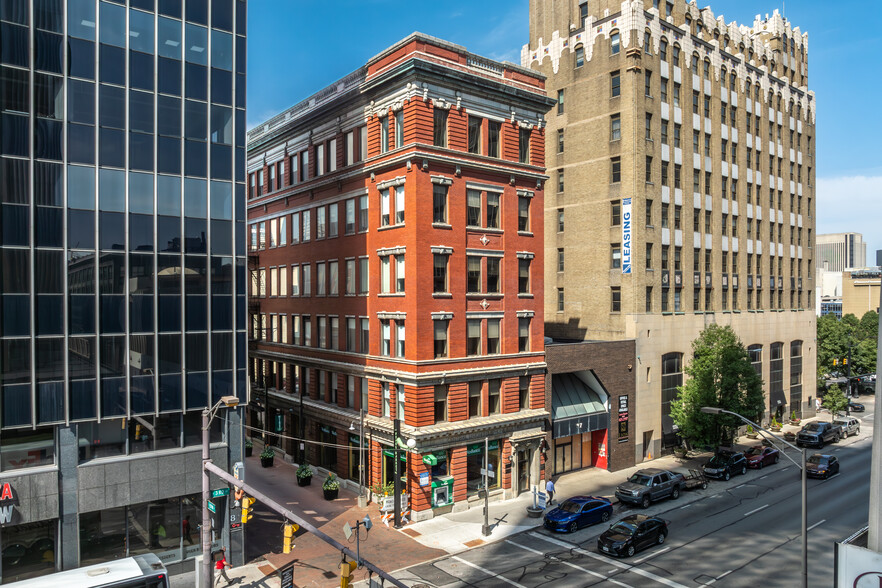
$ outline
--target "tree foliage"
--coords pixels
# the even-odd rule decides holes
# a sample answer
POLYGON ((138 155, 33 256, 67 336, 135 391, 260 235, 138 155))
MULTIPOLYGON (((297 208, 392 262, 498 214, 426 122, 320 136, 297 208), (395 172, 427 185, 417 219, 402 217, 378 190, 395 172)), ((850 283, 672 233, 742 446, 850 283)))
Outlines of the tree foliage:
POLYGON ((831 415, 836 415, 841 412, 845 411, 849 401, 848 399, 838 385, 832 385, 830 388, 822 399, 822 406, 830 411, 831 415))
POLYGON ((671 405, 671 414, 674 422, 679 428, 681 436, 698 445, 726 445, 731 443, 735 429, 743 424, 742 420, 731 415, 713 415, 700 412, 703 406, 717 407, 740 414, 752 420, 758 419, 764 409, 763 382, 751 363, 748 352, 731 327, 712 324, 705 328, 692 344, 692 357, 684 369, 687 379, 683 386, 679 386, 677 395, 671 405))
POLYGON ((859 321, 853 314, 847 314, 838 321, 834 315, 826 315, 819 317, 817 322, 818 352, 818 377, 835 372, 847 373, 848 368, 841 361, 849 356, 849 346, 851 346, 851 375, 858 375, 875 372, 879 315, 874 311, 867 311, 859 321))

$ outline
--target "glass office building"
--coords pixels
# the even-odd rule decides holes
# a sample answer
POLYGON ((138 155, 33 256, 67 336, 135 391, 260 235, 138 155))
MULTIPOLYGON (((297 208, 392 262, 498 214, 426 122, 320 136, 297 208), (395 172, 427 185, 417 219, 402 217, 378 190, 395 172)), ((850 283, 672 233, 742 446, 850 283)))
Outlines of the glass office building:
MULTIPOLYGON (((245 0, 1 0, 0 7, 0 366, 0 538, 3 548, 2 581, 78 566, 81 554, 97 561, 133 554, 141 543, 171 563, 190 557, 180 523, 190 511, 198 514, 200 412, 224 395, 236 394, 246 403, 245 349, 245 0), (175 529, 162 538, 154 534, 157 524, 175 529)), ((228 411, 215 427, 215 460, 228 464, 239 456, 241 433, 237 411, 228 411)))

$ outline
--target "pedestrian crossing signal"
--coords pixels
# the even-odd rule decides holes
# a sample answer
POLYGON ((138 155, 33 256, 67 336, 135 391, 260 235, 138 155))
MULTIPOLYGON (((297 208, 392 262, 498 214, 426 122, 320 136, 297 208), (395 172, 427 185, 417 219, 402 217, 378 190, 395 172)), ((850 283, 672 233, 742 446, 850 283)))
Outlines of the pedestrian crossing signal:
POLYGON ((241 523, 247 523, 253 516, 251 511, 252 507, 256 500, 252 497, 244 497, 241 501, 242 508, 241 517, 241 523))

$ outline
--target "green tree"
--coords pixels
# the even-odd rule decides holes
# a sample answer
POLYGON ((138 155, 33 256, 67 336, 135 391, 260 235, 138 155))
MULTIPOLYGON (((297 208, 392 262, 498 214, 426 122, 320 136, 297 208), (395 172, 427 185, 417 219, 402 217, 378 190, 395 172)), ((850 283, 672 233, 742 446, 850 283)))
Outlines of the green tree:
POLYGON ((844 412, 848 403, 848 399, 838 385, 832 385, 822 399, 822 406, 830 411, 833 416, 841 412, 844 412))
POLYGON ((849 349, 851 345, 851 375, 859 375, 876 372, 876 355, 879 317, 875 311, 867 311, 859 321, 853 314, 847 314, 838 321, 834 315, 825 315, 817 319, 818 350, 817 354, 819 383, 823 385, 823 375, 835 372, 847 373, 848 368, 842 361, 849 356, 849 349))
POLYGON ((684 385, 679 387, 677 395, 671 405, 671 415, 682 436, 695 444, 716 446, 730 444, 736 428, 742 425, 743 421, 731 415, 711 415, 700 412, 703 406, 719 407, 742 415, 754 421, 764 410, 763 382, 753 367, 746 349, 731 327, 712 324, 705 328, 692 344, 692 357, 684 369, 687 379, 684 385))

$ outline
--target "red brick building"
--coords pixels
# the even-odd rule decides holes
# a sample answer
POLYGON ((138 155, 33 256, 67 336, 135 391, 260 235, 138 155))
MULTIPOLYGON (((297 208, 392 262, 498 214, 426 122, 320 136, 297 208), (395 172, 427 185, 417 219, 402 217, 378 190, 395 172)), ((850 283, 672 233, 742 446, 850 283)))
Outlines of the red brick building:
POLYGON ((481 485, 485 438, 489 439, 490 496, 512 496, 538 482, 543 458, 539 449, 546 425, 543 290, 544 115, 553 103, 545 95, 543 75, 518 66, 487 60, 441 40, 415 33, 371 59, 367 65, 250 131, 248 145, 251 314, 250 374, 257 410, 252 412, 252 426, 270 429, 269 442, 300 462, 302 437, 308 463, 359 482, 360 410, 365 411, 365 486, 393 481, 392 419, 400 418, 403 438, 416 440, 416 448, 401 454, 407 463, 406 483, 415 519, 467 506, 481 485))

